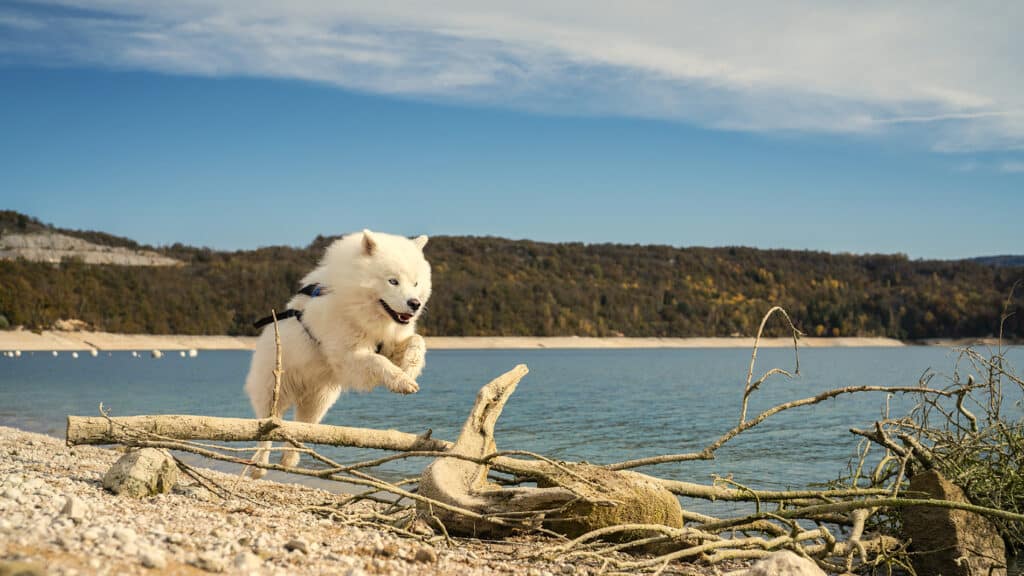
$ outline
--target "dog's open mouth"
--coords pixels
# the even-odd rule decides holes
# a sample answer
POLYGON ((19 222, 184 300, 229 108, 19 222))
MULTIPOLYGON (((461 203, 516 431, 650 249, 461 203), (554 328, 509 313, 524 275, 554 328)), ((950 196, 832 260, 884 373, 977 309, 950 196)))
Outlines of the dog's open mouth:
POLYGON ((379 300, 379 301, 383 308, 394 321, 400 324, 409 324, 414 315, 410 313, 400 313, 391 308, 383 299, 379 300))

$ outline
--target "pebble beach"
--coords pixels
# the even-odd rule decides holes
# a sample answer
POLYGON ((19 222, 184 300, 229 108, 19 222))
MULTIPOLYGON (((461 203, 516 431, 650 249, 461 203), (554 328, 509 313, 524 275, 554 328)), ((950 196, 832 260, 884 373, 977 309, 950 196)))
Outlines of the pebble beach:
MULTIPOLYGON (((117 450, 87 446, 67 447, 62 439, 0 426, 0 574, 13 567, 34 568, 36 573, 63 576, 90 575, 222 574, 283 575, 337 574, 346 576, 444 574, 538 576, 600 573, 600 565, 549 562, 536 558, 537 552, 553 541, 526 535, 499 542, 461 539, 452 544, 430 544, 411 538, 404 538, 372 525, 352 526, 309 511, 308 507, 329 505, 339 496, 318 488, 260 480, 204 469, 203 475, 232 491, 233 497, 220 498, 183 473, 172 492, 139 500, 113 494, 102 488, 101 477, 121 454, 117 450)), ((682 574, 720 574, 735 565, 708 568, 682 567, 682 574)), ((367 502, 356 505, 370 507, 380 505, 367 502)))
POLYGON ((530 575, 587 573, 586 567, 540 563, 523 557, 527 550, 537 548, 528 540, 504 544, 469 541, 453 547, 435 546, 370 527, 349 526, 304 510, 308 507, 328 504, 337 497, 324 490, 204 470, 202 474, 231 489, 238 498, 221 499, 183 474, 173 492, 138 500, 109 493, 101 487, 101 477, 120 454, 114 450, 86 446, 68 447, 60 439, 0 426, 0 562, 20 561, 40 568, 40 573, 69 576, 92 574, 206 574, 213 573, 274 575, 335 574, 358 576, 373 574, 495 574, 530 575))

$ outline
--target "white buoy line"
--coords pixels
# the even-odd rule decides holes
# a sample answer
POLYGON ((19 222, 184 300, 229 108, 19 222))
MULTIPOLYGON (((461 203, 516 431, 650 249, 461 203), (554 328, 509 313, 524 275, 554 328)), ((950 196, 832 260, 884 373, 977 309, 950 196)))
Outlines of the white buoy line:
MULTIPOLYGON (((196 358, 198 355, 198 350, 194 348, 186 350, 179 350, 178 355, 182 358, 196 358)), ((5 358, 19 358, 23 356, 22 350, 5 350, 0 355, 5 358)), ((156 359, 163 358, 165 354, 161 349, 154 349, 150 351, 151 358, 156 359)), ((92 348, 85 352, 94 359, 100 356, 100 349, 92 348)), ((80 351, 70 351, 71 358, 76 359, 80 356, 80 351)), ((61 351, 53 350, 49 352, 52 357, 59 357, 61 351)), ((131 357, 138 358, 142 357, 138 351, 130 351, 131 357)), ((112 352, 108 350, 107 357, 112 356, 112 352)))

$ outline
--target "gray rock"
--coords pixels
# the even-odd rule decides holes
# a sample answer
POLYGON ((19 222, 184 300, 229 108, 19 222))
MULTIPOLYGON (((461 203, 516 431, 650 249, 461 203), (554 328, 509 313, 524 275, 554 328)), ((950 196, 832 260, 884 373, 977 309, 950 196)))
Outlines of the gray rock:
POLYGON ((436 552, 432 548, 426 547, 420 547, 417 551, 414 557, 414 561, 422 563, 436 563, 438 558, 436 552))
POLYGON ((227 563, 221 555, 213 551, 209 551, 199 554, 195 561, 196 567, 205 571, 218 573, 224 571, 227 567, 227 563))
MULTIPOLYGON (((616 502, 616 506, 603 506, 585 500, 570 502, 556 513, 546 516, 544 526, 567 536, 576 537, 596 529, 625 524, 658 524, 678 528, 683 526, 682 511, 677 497, 650 476, 630 471, 612 471, 596 466, 581 463, 571 465, 568 469, 574 475, 558 478, 558 482, 571 490, 574 483, 602 485, 602 498, 616 502)), ((627 540, 650 534, 625 532, 615 537, 627 540)), ((652 545, 639 550, 647 552, 659 551, 659 545, 652 545)), ((538 487, 547 487, 555 485, 544 481, 538 487)), ((421 483, 421 495, 429 496, 421 483)), ((446 522, 447 527, 450 533, 453 527, 446 522)))
POLYGON ((104 543, 95 551, 101 555, 111 557, 120 556, 118 548, 114 545, 110 543, 104 543))
POLYGON ((142 550, 139 555, 140 563, 145 567, 150 568, 161 569, 166 568, 167 564, 166 558, 163 552, 155 548, 149 548, 147 547, 142 550))
POLYGON ((39 478, 34 478, 24 483, 21 487, 23 491, 30 492, 34 492, 46 486, 46 482, 39 478))
POLYGON ((52 518, 50 525, 52 530, 58 533, 72 529, 75 525, 74 521, 67 517, 61 516, 52 518))
POLYGON ((725 576, 826 576, 825 572, 814 562, 795 553, 787 550, 782 550, 771 554, 748 569, 729 573, 725 576))
MULTIPOLYGON (((941 574, 945 576, 1006 576, 1005 544, 993 524, 986 517, 966 511, 924 506, 916 506, 903 509, 903 526, 906 537, 912 540, 910 550, 915 571, 919 574, 941 574)), ((962 490, 936 471, 926 471, 911 478, 909 491, 926 493, 930 498, 961 502, 969 502, 962 490)))
POLYGON ((45 516, 40 518, 36 518, 32 524, 30 529, 37 534, 41 535, 45 535, 50 532, 49 527, 50 529, 51 520, 45 516))
POLYGON ((114 538, 124 543, 134 543, 137 539, 137 535, 135 531, 129 528, 122 527, 118 527, 114 529, 112 534, 114 538))
POLYGON ((272 554, 277 552, 279 544, 275 542, 266 534, 262 534, 257 536, 253 545, 254 551, 261 554, 272 554))
POLYGON ((61 534, 54 539, 54 543, 59 547, 65 550, 72 550, 74 547, 75 541, 70 538, 66 535, 61 534))
POLYGON ((81 522, 86 518, 87 512, 87 508, 85 502, 73 495, 69 494, 65 498, 65 503, 62 509, 61 514, 77 523, 81 522))
POLYGON ((260 558, 254 554, 248 551, 243 551, 236 555, 233 560, 232 564, 235 569, 246 574, 259 571, 262 565, 262 562, 260 558))
POLYGON ((304 540, 298 539, 292 539, 284 545, 285 549, 291 552, 296 550, 300 551, 304 553, 308 553, 308 544, 304 540))
POLYGON ((137 498, 142 498, 171 491, 177 481, 178 469, 172 457, 165 451, 152 448, 145 448, 129 452, 120 458, 105 474, 102 481, 103 487, 114 493, 137 498))

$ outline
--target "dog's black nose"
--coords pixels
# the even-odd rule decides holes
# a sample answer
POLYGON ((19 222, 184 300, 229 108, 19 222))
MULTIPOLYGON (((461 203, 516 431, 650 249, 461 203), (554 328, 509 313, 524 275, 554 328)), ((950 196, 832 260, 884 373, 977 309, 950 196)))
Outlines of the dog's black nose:
POLYGON ((407 304, 413 312, 417 311, 421 307, 421 303, 418 299, 412 298, 407 301, 407 304))

